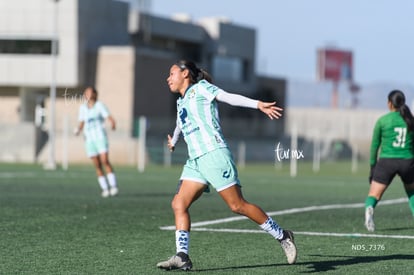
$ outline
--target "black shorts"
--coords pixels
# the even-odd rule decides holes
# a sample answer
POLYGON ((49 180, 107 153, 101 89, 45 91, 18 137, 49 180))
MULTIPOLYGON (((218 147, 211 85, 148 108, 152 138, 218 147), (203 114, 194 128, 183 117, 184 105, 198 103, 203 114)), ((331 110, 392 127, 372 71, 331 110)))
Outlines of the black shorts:
POLYGON ((414 159, 407 159, 385 158, 380 158, 375 166, 373 176, 373 180, 380 183, 388 185, 392 182, 393 178, 397 175, 399 175, 401 179, 404 184, 414 184, 414 159))

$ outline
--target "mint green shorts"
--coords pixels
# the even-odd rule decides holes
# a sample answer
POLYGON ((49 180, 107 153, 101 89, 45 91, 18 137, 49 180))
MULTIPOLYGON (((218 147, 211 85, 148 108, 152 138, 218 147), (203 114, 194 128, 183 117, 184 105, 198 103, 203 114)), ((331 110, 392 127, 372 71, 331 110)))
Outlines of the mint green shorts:
POLYGON ((88 157, 94 157, 100 154, 109 152, 108 151, 108 147, 109 147, 107 138, 101 138, 103 139, 93 140, 86 140, 85 143, 85 147, 88 157))
POLYGON ((232 156, 228 148, 221 148, 210 152, 195 159, 189 159, 184 166, 180 179, 181 180, 189 180, 212 186, 219 192, 227 188, 236 184, 240 185, 237 169, 232 156))

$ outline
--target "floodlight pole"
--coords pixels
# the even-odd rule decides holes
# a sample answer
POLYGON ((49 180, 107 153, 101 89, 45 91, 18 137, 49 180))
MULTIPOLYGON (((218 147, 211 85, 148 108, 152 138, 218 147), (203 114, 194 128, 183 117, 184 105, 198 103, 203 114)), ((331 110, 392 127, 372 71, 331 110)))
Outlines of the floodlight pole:
POLYGON ((53 29, 51 49, 51 72, 50 95, 50 103, 49 126, 49 154, 48 161, 45 168, 53 170, 56 169, 55 150, 55 138, 56 110, 55 112, 56 106, 56 68, 57 50, 58 30, 57 32, 58 16, 58 4, 59 0, 51 0, 54 2, 53 21, 53 29))
POLYGON ((333 83, 332 98, 331 107, 335 109, 339 108, 338 107, 339 95, 339 90, 338 92, 339 86, 339 82, 338 80, 334 80, 333 83))

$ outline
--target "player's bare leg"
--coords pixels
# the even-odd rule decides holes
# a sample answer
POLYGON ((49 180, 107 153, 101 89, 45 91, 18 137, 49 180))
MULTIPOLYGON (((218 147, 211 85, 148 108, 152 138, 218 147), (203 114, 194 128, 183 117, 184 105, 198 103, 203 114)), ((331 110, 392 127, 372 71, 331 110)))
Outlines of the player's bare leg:
POLYGON ((191 221, 189 211, 189 209, 193 202, 197 200, 202 194, 207 185, 196 182, 187 180, 183 180, 180 184, 177 192, 172 201, 171 205, 174 212, 176 231, 176 255, 173 256, 166 261, 160 262, 157 265, 158 268, 169 270, 177 269, 186 270, 190 270, 192 267, 192 263, 189 257, 189 251, 190 233, 191 221))
POLYGON ((377 203, 381 198, 388 186, 388 185, 384 184, 374 181, 372 181, 370 185, 370 189, 366 200, 365 215, 365 220, 364 224, 368 231, 371 232, 375 231, 374 214, 374 209, 377 203))
POLYGON ((288 230, 284 230, 270 217, 259 207, 246 201, 243 196, 239 185, 234 185, 224 190, 219 192, 220 195, 229 207, 233 212, 247 217, 258 224, 261 228, 272 236, 279 241, 290 265, 296 262, 297 255, 297 251, 296 246, 294 242, 294 237, 292 232, 288 230))

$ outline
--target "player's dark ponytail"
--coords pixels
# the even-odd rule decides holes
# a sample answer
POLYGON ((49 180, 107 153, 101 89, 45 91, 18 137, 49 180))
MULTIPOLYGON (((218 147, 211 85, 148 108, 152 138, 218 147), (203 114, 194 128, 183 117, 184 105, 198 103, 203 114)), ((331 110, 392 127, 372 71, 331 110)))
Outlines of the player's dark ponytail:
POLYGON ((190 74, 190 82, 194 84, 204 79, 211 83, 212 81, 211 76, 204 70, 197 67, 195 63, 191 61, 182 60, 176 63, 176 64, 181 70, 185 70, 186 68, 189 72, 190 74))
POLYGON ((209 82, 209 83, 213 83, 212 77, 211 76, 208 72, 203 69, 200 69, 200 70, 202 74, 202 79, 203 79, 209 82))
POLYGON ((388 98, 389 102, 393 105, 395 109, 399 111, 402 117, 406 123, 409 131, 414 131, 414 118, 409 108, 405 103, 405 96, 403 92, 399 90, 394 90, 389 93, 388 98))

